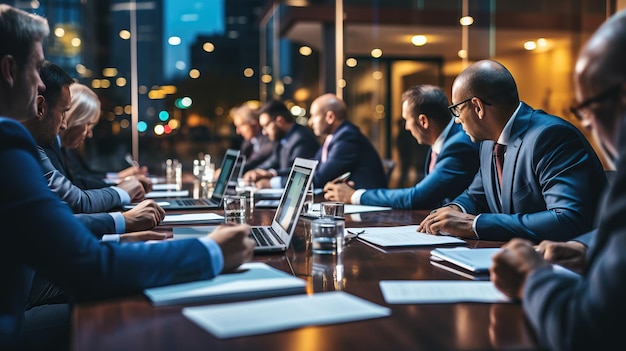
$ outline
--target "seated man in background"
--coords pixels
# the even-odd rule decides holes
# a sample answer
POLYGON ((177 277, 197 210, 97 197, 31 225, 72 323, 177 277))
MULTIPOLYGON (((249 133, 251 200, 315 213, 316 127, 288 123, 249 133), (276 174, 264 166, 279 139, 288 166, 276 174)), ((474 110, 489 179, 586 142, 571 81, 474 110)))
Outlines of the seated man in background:
POLYGON ((415 85, 402 94, 402 117, 406 122, 405 127, 420 144, 431 145, 430 153, 426 157, 425 178, 411 188, 399 189, 355 189, 345 183, 329 183, 324 187, 325 199, 347 203, 380 206, 389 206, 402 209, 430 209, 444 204, 457 196, 469 186, 478 168, 478 144, 471 141, 460 125, 455 124, 448 109, 448 100, 442 88, 429 85, 415 85))
POLYGON ((534 242, 545 240, 565 241, 593 229, 597 205, 607 182, 602 165, 589 143, 576 127, 563 119, 532 108, 519 100, 516 83, 509 71, 499 63, 488 59, 473 64, 460 73, 453 83, 452 98, 455 102, 449 109, 473 141, 480 142, 480 166, 475 178, 467 190, 448 205, 435 210, 422 221, 420 230, 434 234, 442 232, 465 238, 505 241, 515 237, 525 238, 534 242))
POLYGON ((272 100, 263 105, 259 111, 259 121, 264 133, 268 136, 270 140, 276 142, 275 149, 270 157, 256 168, 245 173, 244 177, 247 181, 255 183, 258 188, 280 188, 284 186, 287 181, 283 177, 289 174, 293 162, 297 157, 310 159, 314 157, 319 147, 319 144, 315 136, 309 128, 300 125, 296 123, 293 116, 287 107, 280 101, 272 100))
POLYGON ((543 347, 558 350, 614 350, 626 348, 626 343, 622 333, 625 325, 626 301, 626 225, 624 218, 626 211, 626 67, 626 11, 621 11, 610 18, 596 31, 582 49, 575 66, 574 81, 576 99, 579 103, 573 110, 586 128, 592 129, 597 140, 617 163, 617 172, 599 212, 599 226, 590 245, 582 275, 578 276, 560 273, 547 263, 528 241, 515 239, 503 246, 504 250, 495 256, 489 272, 494 285, 509 297, 520 299, 526 316, 543 347))
POLYGON ((354 124, 347 120, 347 109, 343 100, 332 94, 324 94, 313 101, 310 108, 310 114, 309 125, 318 138, 325 138, 323 145, 316 153, 315 158, 319 163, 314 174, 313 183, 315 187, 322 188, 328 182, 332 181, 346 172, 352 172, 348 179, 358 186, 365 189, 387 187, 387 181, 380 156, 371 143, 354 124))
POLYGON ((244 104, 231 110, 231 114, 236 131, 243 139, 240 156, 246 156, 246 162, 243 171, 245 172, 255 168, 272 155, 275 147, 275 142, 270 140, 268 136, 263 133, 259 123, 259 117, 257 111, 247 104, 244 104))
POLYGON ((4 287, 0 290, 0 350, 37 346, 55 350, 69 347, 69 307, 63 315, 56 315, 46 324, 58 327, 33 330, 32 325, 42 326, 42 321, 34 320, 41 317, 44 306, 24 314, 34 270, 66 289, 77 299, 94 299, 142 292, 145 288, 196 280, 212 278, 223 271, 231 271, 252 257, 255 242, 249 238, 250 230, 246 225, 220 227, 209 235, 199 239, 168 241, 152 244, 136 243, 123 245, 99 242, 76 220, 68 207, 48 188, 46 180, 42 177, 39 154, 34 140, 21 123, 37 115, 37 93, 46 89, 37 72, 44 62, 42 40, 50 33, 46 19, 0 3, 0 66, 3 72, 0 78, 0 163, 9 166, 0 175, 0 220, 3 224, 3 243, 0 247, 0 279, 4 287))

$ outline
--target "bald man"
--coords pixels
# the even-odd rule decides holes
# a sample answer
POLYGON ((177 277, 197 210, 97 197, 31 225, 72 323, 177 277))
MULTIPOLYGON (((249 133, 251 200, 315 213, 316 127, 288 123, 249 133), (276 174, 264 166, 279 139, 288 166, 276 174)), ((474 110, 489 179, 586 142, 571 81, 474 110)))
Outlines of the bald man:
POLYGON ((352 172, 348 179, 361 189, 387 188, 387 181, 380 156, 365 135, 354 124, 347 120, 347 109, 343 100, 332 94, 324 94, 313 101, 310 108, 310 114, 309 125, 317 137, 325 137, 324 142, 314 157, 319 163, 313 181, 315 187, 323 187, 327 183, 332 181, 346 172, 352 172))
POLYGON ((597 141, 602 144, 610 157, 617 160, 617 172, 600 213, 600 225, 587 255, 585 272, 580 276, 563 275, 556 272, 526 240, 514 240, 504 246, 505 250, 494 258, 494 264, 491 268, 491 278, 495 285, 508 296, 521 299, 526 314, 542 344, 549 349, 571 350, 610 349, 626 349, 626 341, 622 335, 625 324, 626 300, 626 223, 623 218, 626 211, 626 140, 626 65, 626 10, 614 15, 598 29, 583 48, 576 63, 574 80, 576 97, 579 105, 571 110, 581 119, 583 126, 592 130, 597 141))
POLYGON ((473 64, 460 73, 453 83, 451 112, 473 141, 480 142, 480 167, 470 187, 447 206, 437 209, 421 222, 421 230, 432 234, 447 233, 466 238, 504 241, 516 237, 524 238, 536 242, 546 239, 558 241, 565 241, 591 230, 593 226, 599 198, 607 183, 602 164, 586 139, 575 126, 563 119, 532 108, 519 100, 517 86, 511 73, 500 63, 488 59, 473 64))

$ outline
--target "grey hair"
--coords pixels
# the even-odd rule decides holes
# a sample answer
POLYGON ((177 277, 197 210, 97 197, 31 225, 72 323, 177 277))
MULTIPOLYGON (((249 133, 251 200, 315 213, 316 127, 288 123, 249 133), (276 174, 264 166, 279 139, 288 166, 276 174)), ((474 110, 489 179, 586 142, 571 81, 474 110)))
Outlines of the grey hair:
POLYGON ((26 63, 35 42, 41 41, 48 36, 50 31, 48 23, 46 19, 40 16, 28 13, 5 4, 0 4, 0 58, 11 54, 20 69, 26 63))

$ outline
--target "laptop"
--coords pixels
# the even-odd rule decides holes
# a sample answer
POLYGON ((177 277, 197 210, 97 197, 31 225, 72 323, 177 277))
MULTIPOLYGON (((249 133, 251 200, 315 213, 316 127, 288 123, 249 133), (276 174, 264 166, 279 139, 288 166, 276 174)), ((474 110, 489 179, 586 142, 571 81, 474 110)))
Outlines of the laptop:
POLYGON ((243 178, 244 170, 246 163, 246 159, 247 159, 245 155, 240 155, 236 163, 233 171, 230 178, 228 179, 227 186, 225 194, 230 195, 236 195, 236 190, 238 179, 243 178))
POLYGON ((226 152, 221 164, 221 171, 215 184, 213 193, 210 199, 176 198, 168 199, 163 202, 159 201, 159 203, 164 210, 180 210, 203 209, 217 209, 221 207, 223 197, 227 187, 227 182, 231 177, 238 159, 240 151, 229 149, 226 152))
POLYGON ((272 252, 282 252, 286 251, 291 242, 298 218, 302 209, 306 193, 312 181, 313 175, 319 161, 299 158, 296 158, 293 164, 283 193, 278 207, 275 213, 271 226, 253 226, 251 229, 251 236, 256 242, 255 253, 272 252))

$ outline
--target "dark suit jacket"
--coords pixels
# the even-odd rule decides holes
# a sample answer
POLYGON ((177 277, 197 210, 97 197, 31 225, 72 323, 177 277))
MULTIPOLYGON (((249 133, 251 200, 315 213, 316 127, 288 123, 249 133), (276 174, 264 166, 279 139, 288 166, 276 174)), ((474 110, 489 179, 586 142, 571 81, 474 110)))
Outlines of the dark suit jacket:
POLYGON ((394 208, 411 209, 429 209, 438 207, 454 198, 467 188, 472 181, 477 171, 479 163, 478 150, 480 144, 471 142, 469 137, 463 130, 461 124, 453 124, 447 134, 441 150, 437 158, 434 168, 430 174, 427 169, 430 162, 430 149, 427 155, 425 166, 425 178, 411 188, 399 189, 384 189, 368 190, 363 193, 360 201, 362 205, 390 206, 394 208))
POLYGON ((75 216, 79 222, 81 222, 96 238, 101 239, 104 234, 116 234, 115 222, 111 216, 107 213, 93 213, 89 214, 75 214, 75 216))
POLYGON ((38 146, 41 167, 44 176, 48 183, 49 188, 63 201, 67 203, 74 212, 81 213, 89 213, 104 212, 120 208, 123 204, 120 196, 117 191, 110 187, 98 189, 92 189, 84 190, 76 186, 57 169, 53 165, 43 148, 38 146))
POLYGON ((583 275, 577 278, 555 273, 550 269, 541 269, 532 273, 525 283, 523 295, 523 306, 526 314, 542 344, 551 349, 570 350, 601 350, 624 349, 624 317, 626 313, 626 221, 624 217, 626 213, 626 131, 624 124, 621 128, 619 152, 620 157, 617 163, 617 170, 608 192, 604 205, 599 212, 600 224, 591 242, 586 259, 586 269, 583 275))
POLYGON ((321 188, 328 182, 349 171, 351 172, 350 180, 354 181, 356 187, 366 189, 387 187, 387 180, 383 167, 381 158, 370 142, 355 125, 348 121, 344 121, 335 132, 327 147, 327 158, 326 162, 321 162, 322 147, 320 147, 314 158, 320 162, 316 169, 313 180, 314 186, 321 188))
POLYGON ((521 237, 536 242, 546 239, 565 241, 592 229, 599 198, 607 183, 603 168, 593 149, 576 127, 562 119, 531 108, 523 102, 512 127, 503 167, 501 205, 493 152, 494 141, 482 141, 480 149, 480 168, 470 187, 453 201, 472 214, 480 214, 476 222, 476 230, 481 239, 506 241, 513 237, 521 237))
POLYGON ((256 168, 271 169, 277 170, 278 176, 283 176, 288 175, 292 165, 296 157, 312 159, 319 148, 319 143, 310 128, 294 123, 286 135, 280 141, 277 145, 271 157, 256 168))
POLYGON ((48 189, 46 181, 42 176, 36 144, 26 129, 14 120, 0 117, 0 164, 12 165, 0 173, 0 221, 2 225, 2 244, 0 248, 0 280, 3 286, 0 290, 0 349, 15 347, 20 331, 20 326, 35 270, 78 298, 91 298, 141 292, 144 288, 201 279, 212 278, 213 267, 205 246, 198 240, 178 240, 149 245, 143 243, 125 244, 101 243, 82 225, 75 219, 72 212, 48 189))
POLYGON ((42 147, 54 167, 58 170, 76 186, 84 190, 101 188, 111 186, 103 181, 105 174, 93 171, 89 169, 85 161, 77 151, 72 149, 61 148, 56 142, 47 147, 42 147))
POLYGON ((270 140, 265 134, 259 133, 256 137, 258 145, 258 150, 254 153, 254 146, 251 141, 247 140, 243 140, 241 147, 241 155, 246 156, 246 164, 243 171, 245 172, 252 169, 256 168, 271 156, 275 148, 276 143, 270 140))

